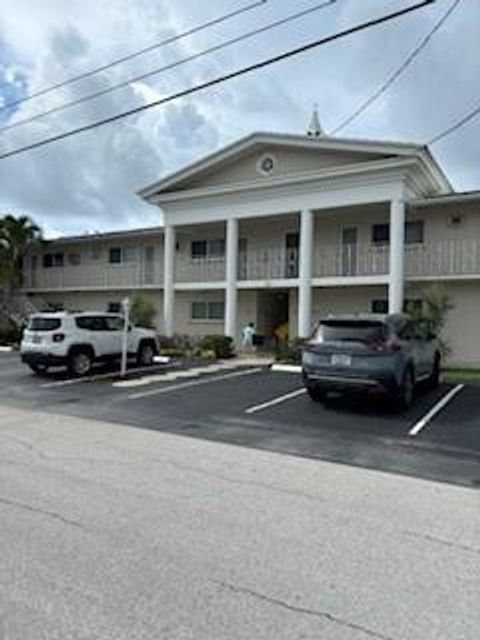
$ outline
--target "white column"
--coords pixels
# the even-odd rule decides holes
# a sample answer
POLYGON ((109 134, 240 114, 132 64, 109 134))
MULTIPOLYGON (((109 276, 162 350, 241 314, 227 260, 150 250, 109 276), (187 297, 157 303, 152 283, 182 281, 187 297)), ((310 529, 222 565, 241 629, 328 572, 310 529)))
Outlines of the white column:
POLYGON ((298 335, 301 339, 309 337, 311 330, 312 300, 312 289, 311 282, 312 278, 313 248, 314 222, 312 210, 303 210, 300 215, 299 272, 298 316, 298 335))
POLYGON ((175 253, 176 249, 175 228, 171 224, 164 227, 164 332, 167 337, 172 337, 174 333, 174 305, 175 291, 174 287, 175 267, 175 253))
POLYGON ((226 272, 225 309, 225 335, 235 339, 237 336, 237 275, 238 255, 239 233, 239 224, 237 219, 232 218, 227 220, 226 227, 226 272))
POLYGON ((390 257, 389 280, 389 313, 399 313, 403 311, 404 288, 404 256, 405 234, 405 204, 403 200, 392 200, 390 204, 390 257))

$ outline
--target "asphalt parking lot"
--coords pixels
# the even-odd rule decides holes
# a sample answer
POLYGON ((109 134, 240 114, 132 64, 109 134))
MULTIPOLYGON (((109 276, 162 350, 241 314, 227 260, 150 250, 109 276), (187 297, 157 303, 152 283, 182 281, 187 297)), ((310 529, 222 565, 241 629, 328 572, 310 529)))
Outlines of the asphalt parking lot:
POLYGON ((133 371, 126 382, 119 381, 111 369, 98 369, 90 379, 78 380, 68 378, 66 372, 60 370, 41 377, 33 375, 19 360, 18 355, 1 353, 0 358, 0 405, 22 407, 44 412, 84 417, 192 437, 359 466, 468 486, 480 486, 480 387, 442 384, 435 392, 421 392, 411 410, 402 414, 393 413, 386 404, 377 400, 359 401, 340 399, 325 407, 312 402, 304 392, 298 374, 274 372, 265 367, 253 366, 194 376, 175 363, 155 367, 146 371, 133 371))

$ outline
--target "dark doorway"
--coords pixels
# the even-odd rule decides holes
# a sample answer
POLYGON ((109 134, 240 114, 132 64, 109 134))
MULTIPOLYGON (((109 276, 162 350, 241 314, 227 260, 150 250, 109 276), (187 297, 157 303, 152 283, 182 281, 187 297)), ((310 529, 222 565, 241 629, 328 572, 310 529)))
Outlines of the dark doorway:
POLYGON ((276 332, 279 327, 286 325, 289 321, 289 291, 275 290, 264 290, 258 292, 257 311, 257 333, 261 338, 262 346, 266 348, 273 348, 277 343, 276 332))

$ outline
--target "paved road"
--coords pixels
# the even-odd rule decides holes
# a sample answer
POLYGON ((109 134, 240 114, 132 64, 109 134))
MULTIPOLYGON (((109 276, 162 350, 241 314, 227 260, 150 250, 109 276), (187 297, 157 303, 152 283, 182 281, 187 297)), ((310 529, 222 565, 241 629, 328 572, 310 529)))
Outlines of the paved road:
POLYGON ((423 430, 413 439, 408 432, 451 388, 446 384, 435 392, 421 394, 412 410, 400 415, 392 413, 384 404, 342 402, 326 408, 313 403, 303 394, 295 395, 302 387, 299 376, 256 369, 246 372, 204 377, 197 380, 181 379, 167 383, 160 377, 153 382, 149 379, 148 384, 126 387, 113 386, 112 380, 104 377, 91 382, 72 381, 61 371, 44 378, 31 375, 27 368, 19 363, 18 355, 4 355, 0 359, 0 402, 8 406, 108 421, 147 429, 247 447, 331 461, 467 486, 480 486, 480 387, 467 387, 423 430), (290 397, 287 401, 267 406, 255 413, 247 413, 250 409, 286 395, 290 397))
POLYGON ((351 467, 84 419, 0 406, 0 633, 1 640, 163 640, 319 639, 326 640, 477 640, 480 623, 480 504, 477 490, 351 467))

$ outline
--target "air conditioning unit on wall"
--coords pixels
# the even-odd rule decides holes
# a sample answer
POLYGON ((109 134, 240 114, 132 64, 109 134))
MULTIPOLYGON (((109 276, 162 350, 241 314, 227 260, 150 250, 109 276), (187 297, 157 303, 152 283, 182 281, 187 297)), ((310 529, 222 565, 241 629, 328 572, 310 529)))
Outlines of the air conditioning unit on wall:
POLYGON ((452 228, 457 228, 463 226, 465 219, 463 215, 457 214, 453 214, 448 217, 448 226, 452 228))

